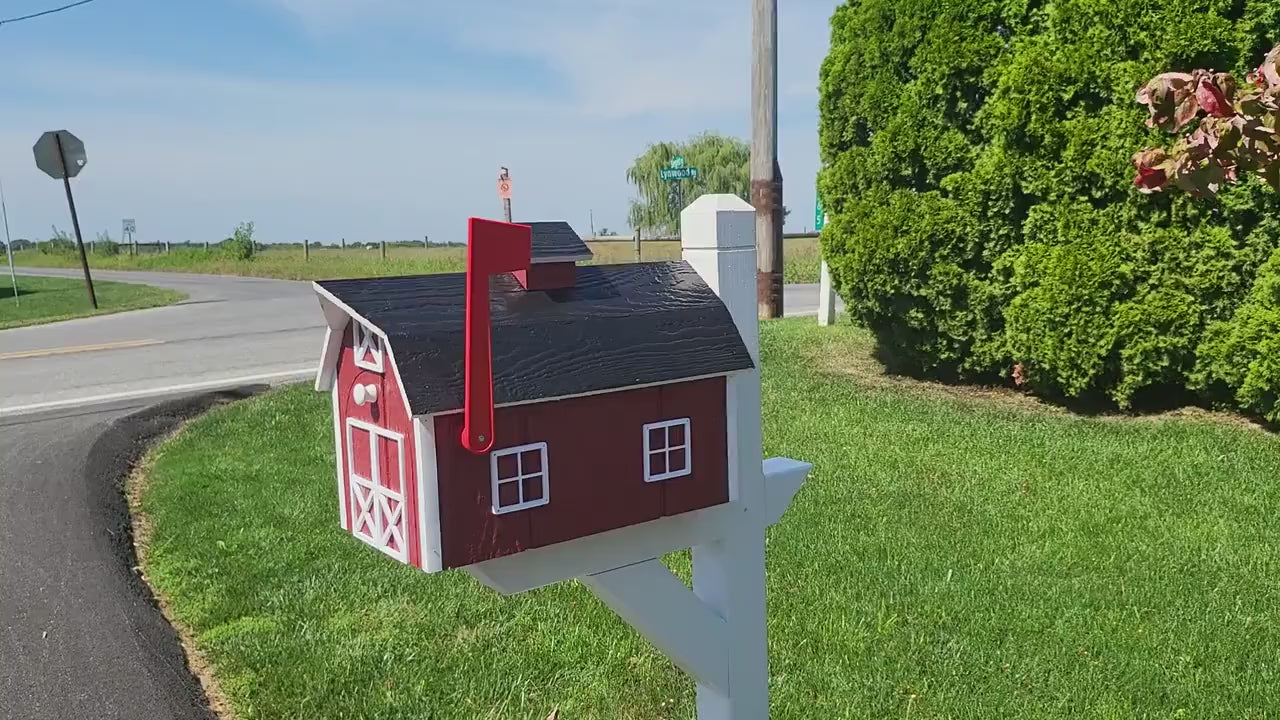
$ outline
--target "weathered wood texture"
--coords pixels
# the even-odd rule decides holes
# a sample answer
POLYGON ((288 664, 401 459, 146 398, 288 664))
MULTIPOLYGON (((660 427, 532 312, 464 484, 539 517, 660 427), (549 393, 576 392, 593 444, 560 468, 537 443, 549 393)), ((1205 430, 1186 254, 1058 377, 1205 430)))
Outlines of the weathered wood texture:
POLYGON ((528 270, 517 271, 513 274, 519 283, 527 290, 552 290, 572 287, 575 283, 576 277, 576 265, 572 262, 550 262, 539 264, 532 264, 528 270))
POLYGON ((750 165, 751 175, 751 201, 756 213, 758 313, 760 317, 775 318, 783 316, 783 182, 778 157, 778 102, 777 98, 778 76, 777 34, 778 12, 777 0, 752 0, 752 47, 751 104, 752 126, 750 165))
MULTIPOLYGON (((410 565, 421 568, 421 551, 417 523, 419 498, 412 418, 408 415, 401 397, 401 391, 388 357, 384 357, 383 372, 379 373, 355 366, 352 339, 352 324, 347 324, 337 361, 336 378, 339 413, 338 429, 340 433, 337 444, 342 476, 341 488, 344 493, 348 527, 353 528, 354 512, 348 461, 352 448, 348 447, 346 438, 347 420, 353 418, 402 435, 400 449, 404 459, 404 472, 399 473, 399 462, 394 444, 377 438, 369 438, 379 444, 377 452, 382 471, 379 478, 381 486, 402 495, 404 504, 402 515, 405 531, 404 540, 408 548, 407 559, 410 565), (374 385, 377 389, 377 401, 357 405, 352 397, 355 384, 374 385)), ((357 471, 367 478, 370 470, 369 449, 363 435, 357 433, 354 457, 357 471)))
POLYGON ((518 224, 530 226, 532 234, 532 262, 536 264, 551 261, 570 259, 587 261, 593 257, 593 253, 577 233, 567 222, 555 221, 551 222, 523 222, 518 224))
MULTIPOLYGON (((724 373, 754 367, 750 356, 725 305, 685 261, 578 267, 574 288, 526 292, 510 274, 493 279, 491 296, 494 397, 497 405, 584 394, 724 373)), ((321 281, 317 284, 382 330, 390 340, 412 412, 417 416, 461 409, 464 398, 464 274, 438 274, 406 277, 321 281)))
POLYGON ((469 453, 458 442, 463 420, 459 412, 435 417, 442 556, 444 568, 457 567, 727 502, 728 490, 724 378, 713 378, 549 402, 498 408, 495 420, 495 450, 537 442, 547 442, 548 505, 496 516, 492 511, 489 456, 469 453), (690 418, 691 475, 647 484, 644 478, 643 424, 684 417, 690 418))

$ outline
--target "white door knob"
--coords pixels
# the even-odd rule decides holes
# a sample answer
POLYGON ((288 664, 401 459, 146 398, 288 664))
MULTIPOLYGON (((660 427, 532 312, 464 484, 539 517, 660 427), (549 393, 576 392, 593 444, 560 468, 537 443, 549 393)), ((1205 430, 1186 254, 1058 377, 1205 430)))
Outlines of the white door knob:
POLYGON ((378 393, 376 385, 372 384, 356 384, 353 389, 353 399, 357 406, 362 406, 368 403, 376 402, 378 393))

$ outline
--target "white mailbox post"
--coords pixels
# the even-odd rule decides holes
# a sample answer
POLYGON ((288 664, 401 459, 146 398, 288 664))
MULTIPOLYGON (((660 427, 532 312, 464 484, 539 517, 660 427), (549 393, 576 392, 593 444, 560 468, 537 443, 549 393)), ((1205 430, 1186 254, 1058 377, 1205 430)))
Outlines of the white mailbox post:
POLYGON ((496 591, 512 594, 571 578, 580 578, 591 590, 696 681, 698 720, 760 720, 768 717, 768 662, 766 628, 765 534, 768 527, 780 519, 813 465, 784 457, 762 460, 754 208, 741 199, 728 195, 702 195, 682 212, 683 257, 725 303, 757 367, 731 377, 727 387, 729 503, 481 562, 466 570, 496 591), (663 554, 692 547, 693 585, 690 589, 659 561, 663 554))

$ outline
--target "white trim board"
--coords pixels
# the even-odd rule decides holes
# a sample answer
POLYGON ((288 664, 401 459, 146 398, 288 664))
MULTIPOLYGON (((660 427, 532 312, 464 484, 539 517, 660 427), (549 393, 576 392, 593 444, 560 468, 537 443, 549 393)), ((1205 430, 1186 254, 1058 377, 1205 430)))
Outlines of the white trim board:
POLYGON ((340 527, 344 530, 350 530, 347 516, 346 487, 347 482, 344 470, 343 455, 343 436, 337 384, 333 383, 331 389, 334 439, 335 449, 335 460, 337 472, 337 484, 340 518, 340 527))
POLYGON ((416 454, 415 459, 417 471, 417 495, 421 569, 427 573, 440 572, 443 568, 440 529, 440 508, 434 428, 434 422, 421 418, 413 418, 416 454))

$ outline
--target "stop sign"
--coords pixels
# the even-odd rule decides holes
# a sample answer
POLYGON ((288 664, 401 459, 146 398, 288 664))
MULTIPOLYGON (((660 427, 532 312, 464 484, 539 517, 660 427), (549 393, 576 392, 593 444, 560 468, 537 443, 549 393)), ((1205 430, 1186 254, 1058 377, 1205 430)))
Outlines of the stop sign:
POLYGON ((87 161, 84 144, 81 140, 66 130, 46 131, 33 146, 33 150, 37 167, 54 179, 76 177, 87 161), (61 145, 61 154, 59 150, 59 141, 61 145))

